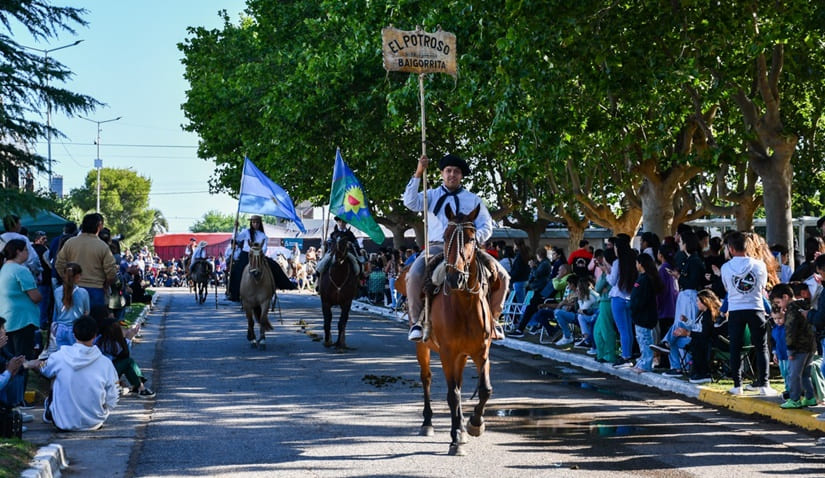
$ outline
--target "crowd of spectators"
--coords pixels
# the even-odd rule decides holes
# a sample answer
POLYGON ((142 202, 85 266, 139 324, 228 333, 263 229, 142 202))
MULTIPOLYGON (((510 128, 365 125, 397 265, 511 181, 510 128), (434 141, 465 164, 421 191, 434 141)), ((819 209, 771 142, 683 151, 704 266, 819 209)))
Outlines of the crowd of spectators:
MULTIPOLYGON (((155 395, 144 383, 138 367, 129 356, 130 341, 139 331, 139 324, 124 332, 122 319, 131 301, 148 303, 152 300, 145 290, 145 283, 155 284, 158 274, 153 274, 148 252, 145 248, 135 254, 121 249, 120 238, 105 227, 103 215, 93 213, 85 215, 79 229, 75 223, 66 223, 62 234, 50 240, 42 230, 31 234, 22 227, 18 216, 10 215, 4 218, 5 233, 0 238, 2 257, 0 261, 0 370, 0 408, 26 410, 25 392, 32 368, 53 380, 43 419, 63 430, 85 430, 99 428, 117 402, 121 391, 119 384, 121 374, 129 383, 122 393, 134 392, 140 398, 151 398, 155 395)), ((22 411, 23 422, 29 422, 34 417, 22 411)))
POLYGON ((815 397, 811 383, 812 360, 825 348, 825 294, 821 294, 825 262, 825 216, 817 223, 817 233, 804 239, 804 254, 791 269, 788 249, 780 245, 769 246, 757 233, 729 231, 713 238, 707 231, 684 224, 678 226, 676 235, 662 238, 647 231, 635 240, 624 234, 609 238, 603 249, 593 249, 585 239, 568 257, 559 247, 545 246, 534 252, 520 239, 509 253, 499 258, 509 268, 512 278, 512 302, 523 304, 508 336, 515 339, 542 332, 554 346, 581 348, 595 360, 640 373, 660 373, 673 377, 683 377, 695 384, 709 383, 715 374, 729 376, 734 381, 729 393, 739 395, 751 390, 765 397, 779 394, 769 385, 771 363, 780 371, 785 387, 783 408, 797 408, 816 405, 821 397, 815 397), (743 384, 743 361, 753 362, 752 383, 743 384))

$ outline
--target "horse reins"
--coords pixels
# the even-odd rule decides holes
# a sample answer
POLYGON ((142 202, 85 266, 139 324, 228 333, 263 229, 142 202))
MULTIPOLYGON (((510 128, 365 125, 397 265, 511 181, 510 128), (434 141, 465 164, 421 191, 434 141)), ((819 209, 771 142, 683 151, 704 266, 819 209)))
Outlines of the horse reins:
MULTIPOLYGON (((465 229, 475 231, 476 229, 472 222, 468 222, 458 223, 450 221, 447 225, 448 228, 453 226, 454 228, 445 245, 445 253, 444 260, 447 267, 452 269, 459 273, 460 277, 458 290, 462 290, 472 294, 479 294, 483 288, 483 276, 481 267, 477 267, 477 283, 474 289, 468 289, 470 276, 469 263, 464 255, 463 249, 465 229), (449 252, 456 243, 458 244, 457 253, 465 264, 464 270, 458 268, 448 260, 449 252)), ((448 286, 443 287, 443 293, 447 295, 448 286)), ((474 250, 478 249, 477 243, 473 245, 474 250)), ((477 260, 474 253, 474 259, 477 260)))

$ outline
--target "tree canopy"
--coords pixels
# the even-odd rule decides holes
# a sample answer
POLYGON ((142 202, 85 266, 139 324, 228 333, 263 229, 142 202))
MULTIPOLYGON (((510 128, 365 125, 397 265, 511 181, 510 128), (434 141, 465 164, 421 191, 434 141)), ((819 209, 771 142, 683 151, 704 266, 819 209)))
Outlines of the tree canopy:
POLYGON ((487 200, 494 217, 529 231, 539 221, 565 221, 572 231, 580 231, 591 221, 621 232, 635 233, 640 225, 661 235, 670 234, 676 223, 712 213, 752 217, 766 193, 769 241, 788 242, 791 186, 793 181, 811 196, 806 208, 819 203, 813 184, 822 184, 821 138, 824 78, 823 7, 816 2, 785 0, 766 7, 743 1, 720 3, 588 0, 581 2, 515 2, 449 1, 435 9, 430 3, 414 1, 276 2, 250 0, 243 18, 235 25, 225 16, 223 29, 192 28, 180 47, 190 86, 184 106, 190 129, 201 136, 199 155, 217 160, 213 189, 236 193, 243 155, 253 157, 260 168, 299 200, 307 199, 322 205, 328 194, 335 148, 339 146, 378 209, 378 221, 394 229, 418 225, 418 219, 403 208, 398 199, 420 153, 418 86, 416 76, 383 71, 379 30, 385 26, 432 31, 439 27, 457 34, 459 79, 430 75, 425 80, 428 152, 433 158, 450 151, 467 157, 474 171, 466 181, 487 200))

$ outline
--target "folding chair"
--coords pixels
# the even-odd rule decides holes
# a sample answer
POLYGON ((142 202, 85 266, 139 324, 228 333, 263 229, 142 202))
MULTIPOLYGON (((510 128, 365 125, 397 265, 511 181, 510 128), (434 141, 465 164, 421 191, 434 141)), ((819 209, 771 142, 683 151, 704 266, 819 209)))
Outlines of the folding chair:
POLYGON ((530 290, 526 292, 523 302, 519 302, 511 301, 509 308, 505 303, 505 308, 501 315, 501 322, 505 332, 511 332, 515 329, 517 322, 521 317, 532 299, 534 291, 530 290))
MULTIPOLYGON (((732 375, 729 365, 730 359, 729 339, 722 335, 718 335, 719 341, 723 344, 724 350, 717 347, 712 347, 711 358, 711 377, 713 381, 717 382, 724 377, 731 377, 732 375)), ((751 342, 751 336, 749 326, 744 328, 743 345, 740 355, 743 373, 742 374, 743 378, 755 378, 756 376, 751 359, 751 354, 754 348, 751 342)))

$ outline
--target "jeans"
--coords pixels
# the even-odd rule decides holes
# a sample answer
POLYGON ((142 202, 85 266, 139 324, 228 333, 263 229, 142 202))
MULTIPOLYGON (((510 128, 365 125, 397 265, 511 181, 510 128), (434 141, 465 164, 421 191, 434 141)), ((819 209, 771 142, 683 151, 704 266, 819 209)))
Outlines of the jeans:
POLYGON ((97 305, 102 306, 107 306, 105 295, 103 288, 82 287, 87 291, 89 295, 89 303, 91 308, 97 305))
POLYGON ((570 327, 570 324, 576 323, 576 313, 561 309, 556 309, 555 314, 556 321, 561 329, 563 334, 564 338, 570 338, 574 335, 570 327))
POLYGON ((50 285, 39 285, 37 288, 43 297, 39 304, 40 316, 40 321, 39 328, 43 330, 47 329, 49 320, 49 315, 51 303, 53 299, 52 289, 50 285))
POLYGON ((513 282, 512 287, 515 292, 514 301, 516 303, 522 303, 526 294, 526 289, 527 281, 521 281, 519 282, 513 282))
POLYGON ((397 290, 396 292, 395 287, 396 277, 391 277, 388 278, 389 289, 390 293, 390 298, 391 302, 390 306, 394 309, 397 307, 398 303, 397 294, 398 296, 397 290))
POLYGON ((598 316, 598 310, 594 313, 590 314, 585 313, 581 313, 577 314, 578 322, 582 332, 583 337, 587 338, 592 345, 595 346, 595 342, 593 339, 593 332, 594 326, 598 316))
POLYGON ((796 401, 800 400, 803 390, 805 397, 810 398, 815 397, 811 377, 810 367, 808 366, 812 360, 813 353, 793 352, 789 350, 788 369, 788 380, 790 384, 789 394, 789 398, 796 401))
POLYGON ((629 300, 619 297, 611 297, 611 309, 615 323, 619 333, 621 345, 621 355, 623 359, 630 359, 633 351, 634 336, 633 329, 634 326, 631 319, 629 308, 629 300))
POLYGON ((653 352, 650 346, 653 342, 653 330, 648 328, 638 326, 635 326, 636 339, 638 342, 641 353, 641 356, 636 363, 637 368, 647 371, 652 371, 653 356, 653 352))
POLYGON ((687 336, 683 336, 679 337, 673 336, 669 342, 670 348, 669 360, 671 368, 674 369, 685 368, 684 372, 689 373, 688 364, 691 360, 690 354, 687 349, 691 342, 691 337, 687 336), (685 367, 681 367, 683 363, 685 367))

